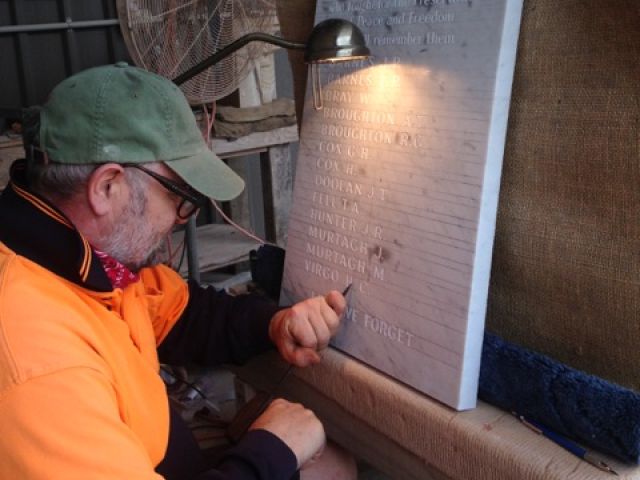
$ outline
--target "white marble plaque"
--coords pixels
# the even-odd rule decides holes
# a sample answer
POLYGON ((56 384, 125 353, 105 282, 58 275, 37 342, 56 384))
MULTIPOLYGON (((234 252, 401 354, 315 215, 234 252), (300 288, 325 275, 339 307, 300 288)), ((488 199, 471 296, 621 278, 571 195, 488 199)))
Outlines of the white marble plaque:
POLYGON ((351 20, 364 32, 374 58, 365 62, 320 66, 323 109, 314 109, 310 83, 305 104, 281 299, 284 304, 351 284, 344 324, 333 344, 344 352, 458 410, 475 407, 503 150, 522 5, 521 0, 318 0, 316 22, 335 16, 351 20))

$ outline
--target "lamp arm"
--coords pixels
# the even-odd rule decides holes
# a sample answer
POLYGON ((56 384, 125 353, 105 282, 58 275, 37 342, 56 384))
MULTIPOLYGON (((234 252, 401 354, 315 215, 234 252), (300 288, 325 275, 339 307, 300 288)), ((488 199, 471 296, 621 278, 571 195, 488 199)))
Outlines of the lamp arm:
POLYGON ((260 41, 282 47, 287 49, 302 50, 306 49, 306 44, 286 40, 280 37, 259 32, 255 32, 244 35, 220 50, 214 53, 204 60, 173 79, 174 84, 180 85, 189 80, 211 66, 214 65, 252 41, 260 41))

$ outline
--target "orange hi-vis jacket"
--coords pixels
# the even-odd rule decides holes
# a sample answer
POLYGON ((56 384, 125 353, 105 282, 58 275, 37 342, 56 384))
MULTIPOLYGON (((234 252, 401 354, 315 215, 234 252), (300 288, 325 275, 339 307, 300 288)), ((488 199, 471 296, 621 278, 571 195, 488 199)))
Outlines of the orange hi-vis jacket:
MULTIPOLYGON (((163 347, 168 358, 183 360, 193 352, 205 363, 240 360, 268 346, 268 322, 277 307, 264 308, 261 315, 255 313, 255 304, 250 308, 227 296, 215 301, 205 289, 191 289, 177 273, 165 266, 142 269, 139 280, 122 289, 112 287, 101 264, 86 241, 63 214, 13 180, 0 197, 0 479, 39 480, 59 478, 66 480, 159 480, 164 478, 155 470, 171 451, 174 416, 170 416, 167 392, 159 374, 158 346, 163 347), (210 309, 226 311, 224 321, 211 321, 210 309), (260 337, 253 344, 244 338, 260 337), (194 307, 194 296, 200 303, 194 307)), ((267 479, 288 480, 296 471, 296 458, 286 445, 268 431, 250 431, 215 470, 195 471, 191 461, 179 445, 171 463, 178 459, 179 479, 267 479)))
POLYGON ((187 303, 188 295, 186 285, 176 273, 163 266, 143 270, 139 281, 122 290, 98 292, 79 286, 0 245, 0 418, 13 417, 11 422, 0 422, 2 451, 15 453, 0 460, 0 478, 22 478, 25 473, 34 478, 49 478, 53 471, 62 478, 160 478, 151 472, 164 456, 169 430, 169 415, 165 387, 158 373, 157 345, 169 331, 187 303), (78 471, 60 475, 71 464, 78 471), (69 397, 82 398, 82 403, 68 401, 69 397), (41 454, 47 450, 58 454, 49 456, 41 454), (29 465, 29 472, 24 471, 24 465, 29 465))
POLYGON ((174 280, 175 273, 164 267, 143 270, 141 281, 121 290, 105 293, 93 292, 61 279, 43 268, 0 245, 0 399, 0 418, 13 417, 11 422, 0 422, 2 451, 6 453, 0 462, 0 478, 53 478, 123 478, 161 478, 153 473, 153 468, 164 457, 169 431, 169 415, 165 387, 157 372, 159 368, 156 346, 178 317, 187 300, 186 284, 174 280), (69 397, 82 398, 82 402, 69 402, 69 397))

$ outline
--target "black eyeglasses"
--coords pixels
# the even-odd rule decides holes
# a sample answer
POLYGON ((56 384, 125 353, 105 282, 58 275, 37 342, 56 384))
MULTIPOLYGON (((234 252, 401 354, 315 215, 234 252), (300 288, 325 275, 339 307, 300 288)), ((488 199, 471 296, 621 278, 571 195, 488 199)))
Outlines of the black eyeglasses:
POLYGON ((183 220, 187 219, 206 204, 208 198, 187 185, 181 185, 161 175, 138 164, 122 164, 123 167, 135 168, 145 173, 160 183, 164 187, 171 192, 182 199, 177 209, 177 216, 183 220))

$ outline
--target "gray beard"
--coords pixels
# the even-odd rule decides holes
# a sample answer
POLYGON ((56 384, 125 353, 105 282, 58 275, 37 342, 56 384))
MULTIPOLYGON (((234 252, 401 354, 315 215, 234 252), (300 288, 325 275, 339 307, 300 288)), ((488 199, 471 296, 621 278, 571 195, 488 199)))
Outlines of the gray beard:
POLYGON ((120 215, 119 222, 114 225, 111 232, 102 244, 100 249, 124 265, 133 272, 137 272, 143 268, 157 265, 168 259, 167 250, 165 246, 166 232, 155 232, 150 223, 145 220, 147 201, 142 188, 134 188, 131 200, 120 215))

